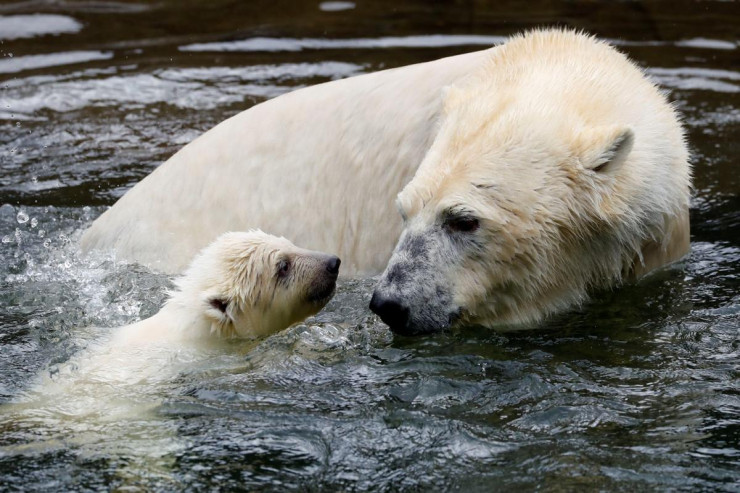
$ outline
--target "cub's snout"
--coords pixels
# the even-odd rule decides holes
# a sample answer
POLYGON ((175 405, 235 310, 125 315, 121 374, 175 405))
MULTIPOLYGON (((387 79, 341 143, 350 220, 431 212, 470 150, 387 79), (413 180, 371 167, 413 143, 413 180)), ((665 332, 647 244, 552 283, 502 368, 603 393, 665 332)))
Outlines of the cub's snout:
POLYGON ((339 274, 339 268, 341 264, 341 260, 335 256, 331 256, 326 263, 326 271, 335 277, 339 274))
POLYGON ((321 254, 317 260, 314 267, 315 271, 314 280, 309 287, 308 292, 308 301, 323 306, 331 297, 335 290, 341 261, 337 256, 321 254))

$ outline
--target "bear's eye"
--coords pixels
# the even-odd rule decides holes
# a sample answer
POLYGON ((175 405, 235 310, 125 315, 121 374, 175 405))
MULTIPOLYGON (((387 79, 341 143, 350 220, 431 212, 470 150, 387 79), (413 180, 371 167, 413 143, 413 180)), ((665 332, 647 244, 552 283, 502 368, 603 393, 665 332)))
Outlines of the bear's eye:
POLYGON ((480 227, 479 220, 473 217, 465 216, 461 216, 459 217, 449 217, 445 222, 445 227, 453 232, 468 233, 474 232, 480 227))
POLYGON ((289 273, 290 269, 290 263, 287 259, 283 259, 278 263, 277 270, 277 275, 280 279, 284 277, 289 273))

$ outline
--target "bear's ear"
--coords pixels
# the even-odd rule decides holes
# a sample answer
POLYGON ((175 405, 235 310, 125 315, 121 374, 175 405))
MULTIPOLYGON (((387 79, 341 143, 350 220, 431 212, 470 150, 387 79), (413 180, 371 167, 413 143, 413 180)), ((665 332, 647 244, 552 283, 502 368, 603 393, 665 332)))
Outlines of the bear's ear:
POLYGON ((580 133, 577 139, 576 150, 584 168, 599 173, 614 173, 623 165, 632 149, 634 141, 634 134, 631 128, 624 126, 616 126, 598 127, 586 130, 580 133))
POLYGON ((230 302, 225 297, 216 295, 208 295, 205 300, 206 304, 205 315, 214 325, 224 326, 229 323, 232 322, 230 306, 230 302))

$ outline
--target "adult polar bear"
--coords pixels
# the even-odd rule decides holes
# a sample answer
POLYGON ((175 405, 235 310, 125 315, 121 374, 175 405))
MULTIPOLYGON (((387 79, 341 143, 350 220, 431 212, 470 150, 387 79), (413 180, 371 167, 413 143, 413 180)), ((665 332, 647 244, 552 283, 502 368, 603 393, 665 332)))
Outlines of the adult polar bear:
POLYGON ((529 33, 489 50, 330 83, 298 91, 257 106, 225 122, 190 144, 139 184, 95 222, 83 238, 83 248, 115 248, 120 256, 172 272, 180 270, 200 247, 225 230, 258 227, 289 238, 311 249, 336 252, 346 261, 347 273, 376 273, 384 267, 402 228, 393 200, 409 179, 397 202, 407 226, 370 305, 396 332, 418 333, 436 330, 461 322, 489 325, 530 321, 583 300, 589 288, 614 285, 681 258, 689 249, 688 207, 690 179, 687 149, 677 114, 637 67, 608 45, 582 34, 548 29, 529 33))
POLYGON ((546 315, 584 300, 589 289, 609 287, 683 256, 689 249, 688 207, 691 176, 686 145, 678 116, 660 92, 631 61, 607 44, 573 32, 543 31, 516 37, 492 52, 479 73, 455 85, 446 94, 439 130, 431 147, 413 179, 398 196, 398 205, 406 223, 401 239, 375 291, 370 307, 396 332, 410 334, 430 332, 458 324, 500 325, 536 321, 546 315))
POLYGON ((401 230, 402 223, 395 206, 396 193, 410 180, 432 142, 441 105, 441 90, 479 68, 489 52, 483 51, 322 84, 292 92, 256 106, 225 121, 191 142, 139 183, 96 220, 80 241, 83 251, 98 249, 115 251, 119 259, 138 262, 168 273, 180 273, 196 253, 223 232, 262 229, 312 250, 333 252, 343 259, 343 274, 378 274, 385 266, 401 230))

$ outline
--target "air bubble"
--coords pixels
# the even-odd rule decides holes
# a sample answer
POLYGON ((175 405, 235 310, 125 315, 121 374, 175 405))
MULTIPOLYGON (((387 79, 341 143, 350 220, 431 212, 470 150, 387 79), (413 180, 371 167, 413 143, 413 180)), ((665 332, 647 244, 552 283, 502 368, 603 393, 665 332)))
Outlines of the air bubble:
POLYGON ((30 224, 31 228, 35 228, 38 224, 38 222, 37 218, 31 218, 31 220, 30 224))
POLYGON ((16 217, 17 221, 19 224, 23 224, 29 221, 29 216, 23 211, 19 211, 16 217))

